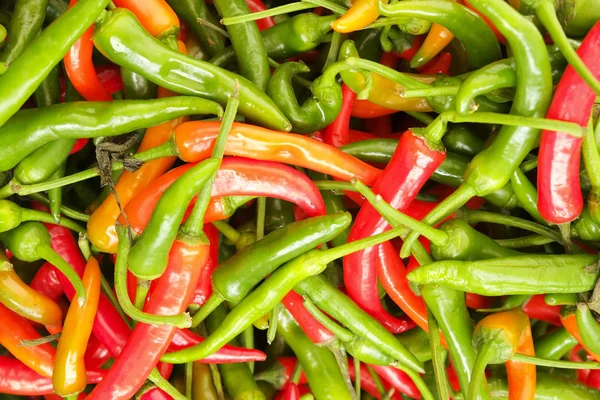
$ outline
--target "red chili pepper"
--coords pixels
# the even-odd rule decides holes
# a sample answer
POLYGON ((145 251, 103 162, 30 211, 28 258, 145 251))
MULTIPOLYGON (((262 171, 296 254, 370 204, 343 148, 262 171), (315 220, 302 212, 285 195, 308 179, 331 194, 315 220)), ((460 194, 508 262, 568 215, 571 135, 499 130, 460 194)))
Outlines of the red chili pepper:
POLYGON ((111 353, 101 341, 92 334, 88 343, 88 346, 85 355, 85 362, 86 368, 99 368, 103 366, 111 357, 111 353))
MULTIPOLYGON (((28 367, 20 361, 16 359, 4 356, 0 356, 0 393, 17 395, 22 396, 40 396, 54 393, 53 392, 52 382, 51 378, 44 377, 28 367)), ((97 383, 106 375, 106 370, 88 367, 87 372, 88 383, 93 384, 97 383)))
POLYGON ((192 298, 191 303, 202 305, 206 302, 213 292, 211 278, 213 272, 218 264, 219 242, 219 231, 211 224, 206 224, 204 227, 204 231, 210 243, 210 248, 208 258, 204 265, 202 266, 199 280, 192 298))
MULTIPOLYGON (((366 364, 362 363, 360 365, 360 383, 361 389, 377 399, 381 399, 381 394, 377 385, 373 377, 368 369, 366 364)), ((351 380, 355 382, 356 376, 355 369, 353 363, 353 361, 349 360, 348 371, 351 380)), ((383 386, 386 392, 390 390, 392 387, 388 381, 382 380, 383 386)), ((397 391, 392 395, 391 399, 397 400, 401 400, 402 398, 401 394, 397 391)), ((372 369, 375 366, 371 366, 372 369)))
POLYGON ((125 88, 121 76, 121 68, 114 64, 104 64, 96 67, 96 74, 102 85, 109 94, 113 94, 121 91, 125 88))
MULTIPOLYGON (((586 384, 591 372, 590 370, 581 369, 577 369, 577 377, 578 381, 584 384, 586 384)), ((573 349, 572 349, 569 355, 569 360, 575 362, 582 362, 583 360, 579 353, 581 350, 581 346, 577 346, 573 349)))
MULTIPOLYGON (((583 208, 583 200, 579 180, 580 152, 583 138, 577 138, 562 132, 543 131, 538 156, 538 208, 542 217, 551 223, 560 224, 571 221, 579 216, 583 208)), ((589 117, 596 98, 595 93, 569 64, 566 69, 557 87, 546 118, 574 122, 584 127, 588 124, 589 117)), ((600 23, 597 23, 587 34, 577 52, 582 61, 590 68, 596 78, 600 80, 600 69, 596 61, 600 58, 600 23)))
MULTIPOLYGON (((298 205, 310 216, 324 215, 326 211, 321 194, 312 181, 303 174, 291 167, 274 162, 248 159, 240 157, 224 158, 213 185, 211 197, 218 198, 225 196, 260 196, 280 198, 298 205)), ((149 221, 152 212, 162 193, 183 173, 194 166, 193 162, 171 170, 156 180, 130 202, 125 210, 132 228, 136 233, 141 233, 149 221)), ((206 213, 205 222, 211 222, 211 213, 206 213)), ((192 201, 189 210, 196 201, 192 201)))
POLYGON ((561 306, 552 306, 545 303, 544 295, 535 295, 530 298, 530 300, 522 306, 522 310, 530 317, 528 318, 544 321, 556 326, 560 326, 561 324, 560 316, 561 306))
POLYGON ((583 342, 577 323, 575 313, 563 316, 562 314, 560 317, 562 326, 578 341, 581 346, 574 347, 572 354, 578 352, 582 346, 586 350, 591 357, 598 362, 600 362, 600 354, 592 352, 587 348, 583 342))
POLYGON ((313 343, 318 344, 325 344, 332 341, 334 334, 320 323, 313 316, 304 306, 302 297, 294 291, 290 291, 282 300, 282 304, 283 304, 313 343))
POLYGON ((49 298, 56 301, 62 296, 63 292, 62 287, 55 270, 54 266, 46 261, 35 274, 30 284, 30 287, 49 298))
MULTIPOLYGON (((445 160, 445 152, 429 148, 424 139, 408 131, 402 135, 396 150, 381 177, 373 187, 373 191, 400 211, 406 210, 424 184, 435 170, 445 160)), ((349 295, 355 302, 392 332, 401 332, 408 329, 410 325, 388 314, 382 306, 378 296, 377 285, 377 247, 373 247, 344 257, 344 282, 349 295)), ((388 224, 369 203, 365 203, 357 216, 348 240, 353 241, 382 232, 391 228, 388 224)))
POLYGON ((422 67, 418 68, 417 71, 422 74, 443 74, 447 75, 449 71, 452 61, 452 57, 451 53, 447 52, 442 52, 422 67))
POLYGON ((168 4, 163 0, 114 0, 115 5, 118 7, 129 9, 137 18, 145 29, 152 35, 160 39, 173 34, 177 34, 179 29, 179 20, 176 14, 168 4))
MULTIPOLYGON (((67 74, 75 89, 88 101, 112 101, 112 98, 103 86, 98 78, 92 61, 93 43, 91 39, 93 34, 94 28, 92 26, 76 41, 64 58, 64 63, 67 74)), ((74 6, 78 0, 70 0, 69 8, 74 6)))
POLYGON ((417 399, 421 398, 420 392, 410 377, 406 373, 399 369, 391 366, 380 366, 372 365, 371 368, 383 379, 389 383, 392 388, 396 389, 396 391, 412 398, 417 399))
POLYGON ((589 373, 589 374, 586 380, 586 385, 590 386, 597 389, 600 389, 600 370, 594 370, 589 373))
POLYGON ((422 44, 424 40, 422 36, 413 36, 413 46, 399 54, 396 52, 392 52, 393 55, 405 61, 410 62, 410 61, 418 51, 422 44))
POLYGON ((476 310, 481 309, 487 309, 492 308, 493 303, 495 298, 480 295, 472 293, 466 293, 465 302, 468 308, 476 310))
MULTIPOLYGON (((261 0, 245 0, 251 12, 253 13, 267 10, 267 8, 261 0)), ((257 25, 260 31, 267 29, 275 25, 275 20, 271 17, 268 17, 256 20, 257 25)))
POLYGON ((351 113, 354 101, 357 95, 346 85, 342 84, 342 98, 343 96, 342 106, 340 112, 334 121, 323 130, 323 141, 326 143, 335 147, 340 147, 350 143, 350 136, 349 134, 351 113))
POLYGON ((300 393, 298 385, 292 382, 288 382, 285 386, 281 392, 281 396, 277 395, 274 399, 289 400, 299 400, 300 398, 300 393))

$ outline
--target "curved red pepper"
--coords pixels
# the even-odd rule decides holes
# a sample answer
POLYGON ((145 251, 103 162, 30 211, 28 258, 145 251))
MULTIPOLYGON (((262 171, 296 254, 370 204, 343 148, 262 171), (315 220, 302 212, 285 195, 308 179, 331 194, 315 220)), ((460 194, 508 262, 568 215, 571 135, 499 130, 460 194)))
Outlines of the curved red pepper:
POLYGON ((443 74, 447 75, 449 71, 452 61, 452 57, 451 53, 447 52, 442 52, 433 59, 423 66, 417 69, 421 74, 443 74))
POLYGON ((325 344, 329 342, 334 338, 334 334, 320 323, 313 316, 304 306, 302 297, 294 291, 290 291, 282 300, 282 303, 290 313, 312 342, 316 344, 325 344))
POLYGON ((420 48, 423 42, 423 36, 413 36, 413 43, 412 47, 402 52, 403 53, 392 52, 393 55, 405 61, 410 62, 410 61, 418 51, 420 48))
MULTIPOLYGON (((538 208, 542 217, 551 223, 558 224, 569 222, 578 217, 583 209, 583 200, 579 180, 580 154, 583 138, 577 138, 561 132, 543 131, 538 156, 538 208)), ((587 126, 590 114, 596 97, 595 93, 575 71, 571 66, 567 66, 554 94, 553 99, 545 118, 563 120, 577 123, 583 127, 587 126)), ((600 57, 600 23, 597 23, 587 34, 577 52, 582 61, 589 67, 596 78, 600 80, 600 70, 597 61, 600 57)))
POLYGON ((420 399, 421 395, 419 390, 411 379, 406 373, 399 369, 391 366, 380 366, 372 365, 371 367, 381 378, 389 383, 392 388, 396 389, 397 394, 398 392, 415 399, 420 399))
MULTIPOLYGON (((260 0, 245 0, 251 12, 253 13, 268 10, 264 3, 260 0)), ((268 17, 256 20, 257 25, 260 31, 267 29, 275 25, 275 20, 271 17, 268 17)))
POLYGON ((85 362, 86 368, 99 368, 103 366, 111 357, 111 353, 101 341, 92 334, 90 337, 85 355, 85 362))
POLYGON ((219 242, 219 231, 211 224, 206 224, 204 227, 204 232, 209 240, 210 246, 208 258, 205 264, 201 268, 201 272, 200 277, 192 298, 191 303, 202 305, 206 302, 213 292, 211 278, 213 272, 218 264, 219 242))
MULTIPOLYGON (((319 191, 311 180, 303 174, 293 168, 276 162, 253 160, 240 157, 224 158, 214 183, 211 197, 218 198, 225 196, 259 196, 279 198, 297 204, 310 216, 324 215, 326 211, 322 197, 319 191)), ((190 163, 171 170, 156 180, 129 203, 125 210, 132 228, 137 233, 142 232, 150 219, 151 213, 163 192, 183 173, 196 164, 190 163)), ((206 215, 205 222, 210 222, 210 214, 206 215)), ((190 208, 195 204, 195 200, 190 204, 190 208)))
MULTIPOLYGON (((405 211, 435 170, 445 160, 445 152, 429 148, 424 139, 409 131, 403 134, 393 155, 382 175, 373 187, 373 191, 400 211, 405 211)), ((344 257, 344 282, 349 296, 362 308, 381 323, 389 330, 397 333, 409 329, 409 324, 388 314, 383 307, 378 296, 377 285, 377 246, 344 257)), ((356 219, 349 236, 349 242, 377 234, 389 229, 389 225, 370 204, 364 203, 356 219)))
POLYGON ((354 101, 357 96, 347 85, 343 84, 342 87, 342 106, 340 112, 334 121, 323 130, 323 141, 326 143, 335 147, 340 147, 350 143, 350 137, 349 133, 351 113, 354 101))
MULTIPOLYGON (((52 379, 44 377, 34 371, 18 360, 4 356, 0 356, 0 393, 17 395, 22 396, 40 396, 53 393, 52 379)), ((87 373, 88 383, 93 384, 98 383, 107 374, 105 370, 87 367, 87 373)))
MULTIPOLYGON (((382 397, 378 387, 366 364, 362 363, 360 365, 360 383, 361 389, 377 399, 381 399, 382 397)), ((356 377, 355 370, 352 360, 349 360, 348 371, 351 380, 355 381, 356 377)), ((382 380, 383 387, 387 393, 392 387, 388 381, 382 380)), ((401 400, 402 398, 401 394, 396 391, 391 397, 391 399, 396 400, 401 400)))
POLYGON ((30 284, 30 287, 49 298, 56 301, 62 296, 63 292, 61 284, 56 273, 56 271, 53 265, 47 262, 46 261, 35 274, 30 284))
POLYGON ((560 316, 561 306, 554 306, 546 304, 544 295, 534 295, 523 305, 522 310, 530 317, 528 318, 544 321, 556 326, 560 326, 561 324, 560 316))

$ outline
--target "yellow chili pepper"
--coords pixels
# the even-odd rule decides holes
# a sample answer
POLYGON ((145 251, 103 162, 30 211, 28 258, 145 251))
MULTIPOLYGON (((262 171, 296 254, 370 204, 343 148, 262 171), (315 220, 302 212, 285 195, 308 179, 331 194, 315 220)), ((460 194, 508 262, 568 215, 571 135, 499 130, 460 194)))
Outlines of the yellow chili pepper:
POLYGON ((425 65, 437 55, 453 40, 454 36, 448 29, 438 24, 433 24, 423 44, 410 61, 410 68, 418 68, 425 65))
MULTIPOLYGON (((333 30, 342 33, 347 33, 362 29, 375 21, 379 16, 378 4, 379 0, 354 0, 351 7, 343 16, 331 23, 333 30)), ((389 0, 381 0, 383 3, 387 4, 389 0)))

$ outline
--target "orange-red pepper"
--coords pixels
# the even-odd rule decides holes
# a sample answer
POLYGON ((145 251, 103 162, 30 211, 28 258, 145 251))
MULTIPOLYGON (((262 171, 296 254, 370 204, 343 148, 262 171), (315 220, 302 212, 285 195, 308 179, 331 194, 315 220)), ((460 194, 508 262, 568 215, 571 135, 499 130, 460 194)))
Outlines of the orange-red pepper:
POLYGON ((588 353, 592 358, 598 362, 600 362, 600 354, 590 351, 583 342, 577 323, 575 313, 570 313, 567 315, 560 315, 561 322, 563 326, 580 344, 588 353))
POLYGON ((454 39, 454 35, 447 29, 441 25, 437 24, 433 24, 423 44, 412 58, 410 62, 411 68, 417 68, 425 65, 437 55, 454 39))
POLYGON ((170 35, 177 35, 180 28, 180 23, 178 17, 169 5, 163 0, 114 0, 115 5, 118 7, 126 8, 133 12, 142 25, 151 35, 161 39, 170 35))
POLYGON ((66 317, 64 330, 61 336, 56 353, 56 358, 53 375, 53 386, 56 393, 65 396, 77 394, 83 391, 87 384, 86 368, 84 362, 84 357, 98 306, 100 291, 100 281, 101 275, 98 261, 93 257, 89 257, 82 280, 86 289, 87 297, 82 305, 77 301, 72 302, 66 317))

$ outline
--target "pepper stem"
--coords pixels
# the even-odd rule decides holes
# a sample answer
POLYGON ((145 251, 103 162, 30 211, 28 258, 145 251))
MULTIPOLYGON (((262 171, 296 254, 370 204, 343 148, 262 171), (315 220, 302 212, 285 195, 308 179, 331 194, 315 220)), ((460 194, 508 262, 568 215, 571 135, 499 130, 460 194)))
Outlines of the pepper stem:
POLYGON ((446 96, 456 96, 461 86, 442 86, 440 87, 431 87, 422 89, 418 89, 406 90, 401 93, 401 97, 406 98, 421 98, 425 97, 446 96))
POLYGON ((496 242, 503 247, 513 249, 518 249, 530 247, 541 246, 554 242, 554 240, 544 236, 535 234, 527 236, 509 239, 495 239, 496 242))
POLYGON ((600 363, 592 361, 586 362, 579 362, 559 360, 554 360, 535 357, 516 353, 511 358, 510 360, 524 363, 533 364, 539 366, 554 368, 567 369, 591 369, 595 370, 600 369, 600 363))
MULTIPOLYGON (((327 82, 336 82, 336 76, 340 73, 344 71, 354 71, 355 69, 348 63, 349 57, 348 59, 341 61, 336 62, 327 67, 323 72, 320 80, 327 82)), ((374 81, 372 76, 370 72, 359 70, 358 72, 362 75, 365 81, 364 86, 361 91, 357 95, 357 99, 367 99, 374 85, 374 81)))
POLYGON ((400 85, 408 89, 429 89, 430 86, 422 82, 415 79, 404 73, 397 71, 396 70, 372 61, 354 57, 349 57, 344 61, 349 66, 366 70, 375 73, 400 85))
POLYGON ((465 396, 466 400, 477 400, 477 394, 481 392, 481 387, 485 377, 484 371, 493 355, 494 346, 492 340, 490 340, 483 345, 479 350, 472 369, 471 380, 469 386, 467 395, 465 396))
POLYGON ((409 368, 395 367, 401 370, 410 377, 417 388, 421 394, 423 400, 435 400, 435 398, 426 384, 419 373, 409 368))
POLYGON ((436 386, 438 393, 438 397, 442 399, 450 399, 450 390, 448 386, 448 381, 446 378, 445 363, 447 355, 447 351, 442 347, 439 329, 437 322, 431 311, 427 308, 428 333, 430 344, 436 386))
POLYGON ((372 190, 363 183, 357 179, 353 179, 352 184, 383 217, 394 227, 404 226, 411 230, 416 231, 428 239, 437 246, 444 246, 448 241, 448 234, 421 222, 395 209, 380 196, 375 194, 372 190))
MULTIPOLYGON (((131 243, 127 228, 121 225, 117 225, 116 229, 119 241, 118 250, 118 255, 115 264, 115 288, 118 301, 124 312, 135 321, 149 324, 164 325, 172 325, 181 328, 187 328, 191 326, 191 317, 186 313, 177 315, 161 316, 143 312, 132 303, 127 290, 127 262, 129 255, 129 251, 131 247, 131 243)), ((142 292, 139 286, 136 292, 136 304, 139 291, 142 292)), ((143 294, 141 305, 143 306, 146 296, 143 294)))
POLYGON ((553 2, 542 1, 537 3, 536 14, 569 64, 577 73, 596 93, 600 95, 600 83, 576 52, 570 44, 568 39, 557 17, 556 10, 553 2))
POLYGON ((187 400, 187 397, 183 395, 160 374, 157 368, 154 368, 150 374, 148 378, 152 383, 172 397, 176 400, 187 400))
MULTIPOLYGON (((446 217, 462 206, 469 200, 477 194, 474 188, 466 184, 462 184, 462 185, 430 212, 421 222, 430 225, 434 225, 442 221, 446 217)), ((405 258, 409 256, 412 250, 411 250, 419 237, 419 233, 415 231, 412 231, 405 240, 400 253, 400 258, 405 258)))
POLYGON ((22 221, 36 221, 53 224, 59 225, 72 230, 81 234, 85 234, 86 229, 81 226, 75 222, 71 220, 65 218, 61 218, 59 222, 55 221, 54 217, 50 214, 45 212, 26 208, 22 208, 22 221))
POLYGON ((268 10, 251 13, 234 17, 227 17, 220 20, 221 24, 227 26, 242 23, 254 21, 265 18, 277 16, 299 11, 315 8, 314 4, 310 4, 303 2, 297 2, 268 9, 268 10))
POLYGON ((77 295, 79 304, 83 305, 87 298, 84 284, 79 276, 67 262, 48 245, 38 245, 35 250, 37 255, 41 258, 49 262, 57 268, 69 281, 73 286, 77 295))
POLYGON ((196 327, 213 311, 224 301, 224 298, 215 291, 206 302, 192 318, 192 327, 196 327))
POLYGON ((328 329, 335 335, 343 342, 349 342, 355 339, 357 337, 352 332, 344 328, 333 321, 328 317, 305 295, 303 297, 303 303, 308 312, 321 324, 328 329))

